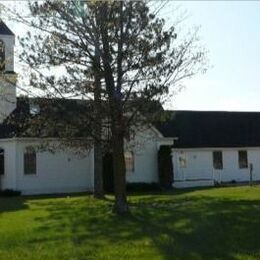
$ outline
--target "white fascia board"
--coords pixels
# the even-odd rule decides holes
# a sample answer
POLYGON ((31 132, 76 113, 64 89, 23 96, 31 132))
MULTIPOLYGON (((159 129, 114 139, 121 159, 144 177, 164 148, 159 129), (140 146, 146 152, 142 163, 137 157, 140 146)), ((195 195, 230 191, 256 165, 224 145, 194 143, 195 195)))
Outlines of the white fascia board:
POLYGON ((157 144, 159 150, 160 146, 165 145, 174 146, 174 141, 178 140, 178 137, 160 137, 159 139, 158 137, 157 144))
POLYGON ((242 150, 260 150, 260 147, 202 147, 186 148, 177 148, 173 147, 174 150, 177 151, 224 151, 237 150, 235 151, 242 150))

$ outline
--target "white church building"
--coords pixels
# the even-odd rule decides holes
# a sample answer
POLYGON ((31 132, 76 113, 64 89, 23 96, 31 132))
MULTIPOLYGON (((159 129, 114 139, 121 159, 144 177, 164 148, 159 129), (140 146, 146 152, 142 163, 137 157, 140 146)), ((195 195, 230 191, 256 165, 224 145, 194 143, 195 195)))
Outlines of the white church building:
MULTIPOLYGON (((2 79, 0 85, 0 190, 8 189, 20 191, 25 194, 64 193, 70 192, 93 191, 94 181, 94 168, 93 149, 87 152, 84 156, 76 154, 73 149, 59 150, 55 152, 43 151, 36 149, 44 142, 43 138, 39 136, 29 137, 8 123, 10 118, 19 126, 20 114, 35 113, 41 108, 36 106, 34 100, 16 97, 16 87, 14 83, 16 79, 16 75, 14 71, 14 56, 15 34, 2 22, 0 22, 0 57, 3 63, 2 74, 2 79)), ((126 150, 127 181, 138 183, 153 183, 158 181, 157 151, 161 144, 167 144, 171 145, 173 138, 163 138, 163 136, 154 126, 142 132, 138 133, 135 137, 135 141, 139 144, 138 147, 132 147, 130 151, 126 150)), ((58 142, 54 135, 51 142, 58 142)), ((73 103, 69 99, 67 103, 73 103)))
POLYGON ((176 111, 172 112, 168 111, 170 114, 170 119, 164 123, 160 130, 167 137, 174 136, 178 138, 174 143, 172 150, 172 159, 174 170, 174 179, 173 186, 178 187, 210 186, 221 183, 249 182, 250 178, 255 182, 260 181, 260 112, 234 112, 212 111, 176 111))
MULTIPOLYGON (((248 181, 250 177, 250 165, 253 181, 260 181, 260 113, 225 112, 165 111, 170 114, 169 119, 158 127, 153 126, 135 135, 135 143, 140 144, 125 152, 128 183, 155 183, 159 181, 158 164, 158 152, 161 146, 170 146, 172 150, 171 156, 172 158, 173 172, 168 173, 173 175, 173 187, 208 186, 223 182, 241 182, 248 181)), ((16 89, 15 85, 16 75, 14 71, 14 54, 15 36, 12 32, 4 23, 0 21, 0 53, 2 76, 0 83, 0 190, 8 189, 20 191, 24 194, 39 194, 93 191, 94 181, 94 161, 92 149, 83 156, 79 156, 71 149, 56 152, 40 151, 33 148, 40 145, 43 140, 40 136, 29 137, 18 132, 7 124, 8 118, 13 117, 25 108, 31 113, 36 113, 33 100, 28 99, 25 107, 24 99, 16 97, 16 89)), ((52 137, 54 143, 59 141, 52 137)), ((15 121, 20 121, 18 116, 15 121)))

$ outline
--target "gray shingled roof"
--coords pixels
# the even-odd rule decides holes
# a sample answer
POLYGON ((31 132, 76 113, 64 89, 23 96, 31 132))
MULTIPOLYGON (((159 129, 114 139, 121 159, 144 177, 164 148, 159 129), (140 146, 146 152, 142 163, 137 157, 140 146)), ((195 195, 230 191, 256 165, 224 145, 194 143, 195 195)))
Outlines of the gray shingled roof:
POLYGON ((163 124, 158 127, 162 134, 166 137, 178 137, 178 141, 176 141, 174 146, 178 148, 221 147, 260 147, 260 112, 235 112, 213 111, 168 111, 168 119, 163 124))
POLYGON ((90 117, 85 118, 85 109, 92 109, 91 103, 80 100, 59 99, 31 98, 22 97, 17 99, 17 104, 16 108, 4 121, 0 126, 0 139, 18 137, 59 137, 64 134, 65 129, 63 125, 72 126, 75 124, 79 127, 73 131, 76 137, 84 137, 89 134, 91 122, 93 121, 90 117), (39 114, 33 115, 30 112, 30 104, 39 105, 39 114), (53 125, 53 127, 49 127, 48 123, 53 125), (78 121, 82 123, 80 125, 78 121))
MULTIPOLYGON (((166 137, 179 137, 175 143, 175 147, 180 148, 220 147, 260 147, 260 112, 239 112, 207 111, 165 111, 166 117, 166 121, 159 126, 157 126, 160 132, 166 137)), ((55 100, 41 99, 37 100, 24 98, 17 98, 17 107, 10 116, 6 119, 4 123, 0 125, 0 138, 43 136, 49 136, 53 137, 62 135, 63 124, 59 128, 59 122, 67 123, 72 125, 76 122, 75 136, 87 136, 91 128, 90 125, 93 119, 84 117, 85 109, 92 109, 91 103, 77 100, 55 100), (30 124, 31 116, 29 110, 30 102, 39 102, 41 107, 41 118, 44 119, 40 121, 39 133, 30 134, 30 124), (48 119, 52 122, 57 122, 57 127, 51 130, 44 124, 48 119), (83 124, 78 124, 78 119, 83 124), (81 121, 86 119, 86 122, 81 121)))

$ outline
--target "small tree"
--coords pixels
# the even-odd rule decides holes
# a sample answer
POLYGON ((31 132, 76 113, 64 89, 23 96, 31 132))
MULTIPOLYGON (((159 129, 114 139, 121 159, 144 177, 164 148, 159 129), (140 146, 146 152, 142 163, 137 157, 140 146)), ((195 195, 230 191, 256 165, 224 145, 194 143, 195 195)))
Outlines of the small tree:
POLYGON ((30 85, 45 97, 66 98, 81 97, 86 100, 95 100, 94 119, 92 110, 87 109, 81 114, 86 120, 74 120, 73 131, 66 131, 66 136, 69 141, 75 138, 75 128, 85 129, 89 136, 99 144, 107 140, 100 139, 100 130, 105 122, 111 136, 110 146, 112 151, 113 157, 115 201, 115 212, 122 214, 128 212, 128 207, 126 193, 126 183, 124 153, 124 147, 125 139, 134 136, 135 132, 142 130, 150 126, 152 122, 160 116, 161 109, 156 113, 150 112, 155 103, 162 104, 173 93, 173 89, 179 86, 183 79, 188 78, 205 68, 205 53, 197 44, 198 40, 195 33, 183 40, 178 41, 175 25, 166 30, 164 19, 158 17, 155 12, 151 11, 149 1, 53 1, 48 0, 33 3, 29 2, 29 9, 32 16, 28 19, 17 13, 14 18, 31 26, 34 30, 29 32, 20 42, 23 48, 20 58, 29 65, 33 71, 30 75, 30 85), (91 122, 82 127, 83 122, 88 122, 91 117, 99 123, 92 127, 91 122))

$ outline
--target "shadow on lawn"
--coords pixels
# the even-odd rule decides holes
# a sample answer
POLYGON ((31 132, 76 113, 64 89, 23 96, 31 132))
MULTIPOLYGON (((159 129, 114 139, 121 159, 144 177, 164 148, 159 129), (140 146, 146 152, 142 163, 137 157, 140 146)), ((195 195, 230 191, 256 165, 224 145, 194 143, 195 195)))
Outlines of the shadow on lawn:
POLYGON ((174 195, 187 194, 196 191, 200 191, 207 190, 207 191, 212 189, 216 189, 216 186, 207 187, 209 186, 205 187, 195 187, 185 188, 179 189, 181 188, 171 188, 167 190, 157 191, 150 191, 144 192, 140 191, 136 192, 128 192, 128 194, 132 196, 132 197, 146 195, 153 195, 151 196, 158 195, 164 195, 162 196, 169 195, 174 195))
MULTIPOLYGON (((89 252, 94 252, 99 248, 105 247, 110 248, 114 246, 119 253, 122 246, 122 252, 127 255, 125 244, 137 249, 141 247, 148 252, 154 247, 164 259, 185 259, 189 258, 208 259, 213 257, 217 259, 235 259, 237 254, 244 256, 260 256, 260 200, 240 200, 222 199, 202 196, 194 198, 187 197, 156 202, 148 199, 131 204, 132 215, 127 217, 116 217, 111 212, 111 204, 107 202, 99 202, 95 201, 85 204, 78 200, 64 202, 34 202, 48 209, 49 218, 41 218, 35 219, 42 224, 38 231, 44 235, 32 243, 48 241, 52 239, 60 242, 64 239, 64 231, 69 232, 69 238, 75 247, 86 247, 89 252), (50 238, 47 231, 54 231, 56 235, 50 238), (150 242, 141 242, 145 240, 150 242)), ((127 257, 131 257, 131 252, 127 257)))
POLYGON ((9 212, 22 210, 27 209, 29 208, 28 203, 28 201, 32 200, 35 201, 44 199, 63 198, 66 196, 72 197, 87 196, 85 195, 89 193, 75 193, 71 194, 58 194, 44 195, 24 196, 0 196, 0 214, 5 212, 9 212))
POLYGON ((14 211, 23 210, 28 208, 28 206, 26 203, 27 199, 26 199, 23 197, 17 196, 19 197, 0 197, 0 214, 6 212, 10 212, 14 211))

